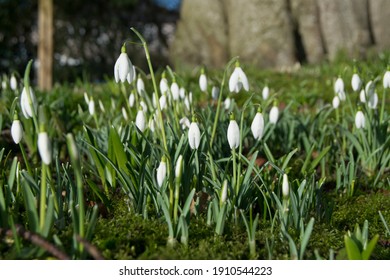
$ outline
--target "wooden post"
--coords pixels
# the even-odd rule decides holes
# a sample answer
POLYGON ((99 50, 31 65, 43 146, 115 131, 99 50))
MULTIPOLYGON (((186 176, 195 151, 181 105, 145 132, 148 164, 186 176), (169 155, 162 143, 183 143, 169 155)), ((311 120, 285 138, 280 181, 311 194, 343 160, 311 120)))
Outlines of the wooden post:
POLYGON ((53 63, 53 0, 39 0, 38 5, 38 31, 39 35, 38 48, 38 59, 39 63, 38 78, 38 86, 40 90, 50 90, 52 87, 53 63))

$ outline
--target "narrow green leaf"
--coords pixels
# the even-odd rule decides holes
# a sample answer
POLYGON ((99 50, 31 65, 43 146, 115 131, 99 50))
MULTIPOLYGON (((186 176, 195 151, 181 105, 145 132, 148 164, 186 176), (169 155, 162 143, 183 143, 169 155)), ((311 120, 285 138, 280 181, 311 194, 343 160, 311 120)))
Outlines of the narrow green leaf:
POLYGON ((328 152, 330 150, 331 146, 330 145, 328 146, 324 149, 321 152, 312 162, 310 165, 310 170, 314 170, 315 168, 321 160, 328 152))
POLYGON ((362 258, 362 256, 358 247, 355 243, 353 239, 346 235, 344 237, 345 246, 349 260, 361 260, 362 258))
POLYGON ((367 245, 365 250, 363 250, 362 255, 362 259, 365 260, 369 260, 370 257, 376 245, 380 235, 376 234, 367 245))
POLYGON ((306 247, 309 241, 313 228, 314 222, 314 218, 311 218, 307 226, 306 227, 303 237, 301 238, 300 253, 300 259, 303 259, 303 256, 306 249, 306 247))

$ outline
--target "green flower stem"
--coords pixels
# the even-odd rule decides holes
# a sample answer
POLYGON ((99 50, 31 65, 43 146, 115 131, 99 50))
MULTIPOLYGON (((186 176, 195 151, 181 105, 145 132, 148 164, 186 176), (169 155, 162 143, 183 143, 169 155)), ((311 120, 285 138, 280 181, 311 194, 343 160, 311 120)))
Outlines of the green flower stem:
POLYGON ((46 196, 47 182, 46 178, 47 172, 47 166, 46 164, 42 162, 41 175, 41 180, 40 199, 40 220, 39 224, 40 226, 40 230, 43 230, 46 216, 46 196))
POLYGON ((33 104, 30 93, 30 81, 29 76, 31 69, 31 67, 33 60, 30 60, 27 65, 26 68, 24 76, 24 86, 26 90, 27 98, 29 105, 32 109, 32 116, 34 124, 37 134, 39 133, 39 127, 36 112, 35 112, 33 104))
POLYGON ((19 146, 25 163, 27 171, 29 174, 29 175, 33 177, 33 174, 28 160, 27 157, 24 147, 20 142, 19 145, 19 146))
POLYGON ((125 101, 127 108, 127 112, 129 113, 129 117, 130 119, 132 118, 132 114, 130 105, 129 100, 127 96, 127 93, 126 88, 124 84, 125 83, 121 83, 121 92, 125 101))
MULTIPOLYGON (((137 36, 141 41, 144 49, 149 69, 152 80, 154 91, 156 95, 156 102, 159 119, 160 123, 160 126, 162 137, 164 148, 168 156, 168 149, 165 131, 162 113, 159 102, 159 97, 157 85, 151 60, 147 44, 145 40, 141 34, 134 28, 132 28, 134 27, 130 28, 137 36)), ((169 170, 169 168, 166 169, 169 170)))
POLYGON ((213 181, 216 182, 217 179, 214 167, 214 161, 212 156, 210 152, 210 149, 207 153, 210 164, 210 168, 212 176, 213 181))
POLYGON ((180 180, 176 180, 175 185, 174 200, 173 217, 174 224, 176 225, 178 221, 178 207, 179 203, 180 187, 180 180))
POLYGON ((386 99, 386 92, 387 90, 388 89, 384 88, 382 97, 382 101, 380 113, 379 123, 382 124, 383 122, 384 113, 385 109, 386 99))
POLYGON ((232 185, 234 190, 235 190, 235 196, 239 195, 238 194, 237 181, 237 175, 236 177, 237 172, 236 155, 236 151, 234 147, 232 150, 233 169, 233 181, 232 185))

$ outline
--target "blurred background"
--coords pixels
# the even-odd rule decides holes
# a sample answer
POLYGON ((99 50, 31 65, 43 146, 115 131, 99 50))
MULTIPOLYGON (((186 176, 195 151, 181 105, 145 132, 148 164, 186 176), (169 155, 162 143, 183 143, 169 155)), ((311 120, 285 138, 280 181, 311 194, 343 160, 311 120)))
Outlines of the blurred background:
MULTIPOLYGON (((216 68, 223 67, 230 58, 239 55, 242 62, 265 68, 291 67, 298 64, 317 63, 326 60, 333 60, 340 56, 352 58, 365 58, 371 53, 380 53, 390 49, 390 0, 211 0, 96 0, 92 1, 74 0, 0 0, 0 73, 23 72, 28 60, 34 59, 37 72, 41 77, 51 77, 47 83, 40 82, 41 88, 49 89, 54 82, 70 82, 84 77, 92 81, 102 81, 107 77, 112 77, 114 63, 120 52, 120 47, 125 40, 139 41, 129 29, 134 27, 141 32, 148 42, 154 66, 158 68, 168 64, 178 68, 190 68, 200 65, 216 68)), ((142 69, 146 69, 146 62, 142 47, 136 44, 129 44, 127 51, 133 63, 142 69)))

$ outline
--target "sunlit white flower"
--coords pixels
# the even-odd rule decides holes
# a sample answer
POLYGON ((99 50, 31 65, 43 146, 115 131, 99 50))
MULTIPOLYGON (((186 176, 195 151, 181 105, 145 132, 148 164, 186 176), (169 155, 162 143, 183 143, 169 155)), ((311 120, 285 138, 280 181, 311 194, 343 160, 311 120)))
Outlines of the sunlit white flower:
POLYGON ((212 98, 213 100, 217 100, 219 95, 220 90, 219 87, 213 86, 212 89, 212 98))
POLYGON ((14 119, 12 124, 11 127, 11 135, 15 144, 19 144, 23 136, 23 128, 21 123, 19 119, 14 119))
POLYGON ((175 100, 175 101, 179 99, 180 91, 178 84, 174 81, 171 85, 171 91, 173 100, 175 100))
POLYGON ((251 130, 253 135, 256 140, 261 140, 264 130, 264 119, 262 114, 259 109, 259 111, 256 114, 252 122, 251 126, 251 130))
POLYGON ((140 102, 140 106, 144 112, 145 114, 148 110, 148 107, 146 103, 142 100, 140 102))
POLYGON ((375 89, 375 84, 371 79, 366 85, 365 89, 366 97, 367 98, 369 98, 373 93, 374 95, 375 89))
MULTIPOLYGON (((203 73, 202 72, 199 78, 199 86, 202 92, 206 92, 207 90, 207 78, 205 74, 203 73)), ((205 71, 202 68, 203 72, 205 71)))
POLYGON ((196 121, 194 119, 190 125, 190 127, 188 133, 188 141, 191 148, 192 149, 198 149, 198 148, 200 144, 200 130, 198 125, 196 121))
POLYGON ((277 123, 279 116, 279 108, 275 105, 277 104, 274 104, 270 111, 269 115, 269 119, 270 123, 275 124, 277 123))
POLYGON ((340 104, 340 100, 338 96, 339 95, 335 95, 332 101, 332 105, 334 109, 337 109, 338 108, 340 104))
POLYGON ((38 137, 38 150, 41 158, 44 164, 48 165, 51 163, 52 159, 51 143, 47 133, 47 132, 42 131, 44 132, 39 132, 38 137))
POLYGON ((94 98, 90 98, 88 105, 89 114, 92 116, 95 114, 95 103, 93 99, 94 98))
POLYGON ((365 103, 366 101, 366 94, 364 89, 361 89, 359 96, 360 102, 365 103))
POLYGON ((129 101, 128 99, 129 103, 129 105, 132 109, 135 103, 135 96, 133 92, 129 95, 129 101))
POLYGON ((354 73, 351 80, 351 85, 354 92, 359 91, 359 90, 361 86, 362 82, 358 74, 356 73, 354 73))
POLYGON ((150 130, 150 131, 155 132, 155 121, 154 116, 150 118, 149 121, 148 125, 150 130))
POLYGON ((180 154, 176 162, 175 171, 175 177, 178 179, 180 179, 183 171, 183 156, 181 155, 180 154))
POLYGON ((118 83, 120 80, 122 83, 127 80, 128 76, 133 77, 133 66, 126 52, 126 48, 124 43, 121 49, 121 53, 117 60, 116 61, 114 68, 114 73, 115 81, 118 83))
POLYGON ((137 82, 137 91, 139 95, 142 95, 145 90, 145 85, 143 80, 140 75, 138 75, 137 82))
POLYGON ((128 73, 127 78, 128 83, 131 84, 136 78, 136 70, 133 64, 132 69, 132 71, 128 73))
POLYGON ((123 106, 122 109, 122 114, 125 121, 128 121, 128 115, 126 110, 123 106))
POLYGON ((284 198, 288 198, 289 194, 289 186, 288 177, 286 173, 284 173, 283 176, 282 189, 282 193, 284 198))
POLYGON ((160 109, 163 110, 167 108, 167 98, 165 94, 162 94, 159 100, 160 105, 160 109))
POLYGON ((146 121, 145 114, 142 108, 139 108, 138 113, 137 111, 136 119, 135 123, 138 129, 143 133, 146 127, 146 121))
POLYGON ((240 139, 240 132, 239 127, 237 123, 234 118, 234 116, 232 113, 230 117, 230 122, 228 127, 227 134, 228 142, 231 149, 234 149, 239 147, 240 139))
POLYGON ((10 80, 10 87, 14 92, 17 88, 17 80, 14 74, 12 74, 10 80))
POLYGON ((190 122, 188 118, 186 117, 184 117, 180 119, 179 122, 183 130, 187 128, 190 128, 191 123, 190 122))
POLYGON ((262 91, 262 96, 263 100, 264 100, 268 99, 270 91, 268 86, 265 86, 262 91))
POLYGON ((355 116, 355 122, 356 128, 361 129, 359 128, 364 128, 365 126, 365 117, 362 111, 360 110, 358 111, 357 112, 355 116))
POLYGON ((231 100, 228 96, 224 101, 224 106, 225 110, 228 110, 230 108, 231 102, 231 100))
POLYGON ((184 99, 185 97, 185 91, 186 93, 185 88, 181 87, 179 91, 179 95, 181 99, 184 99))
POLYGON ((249 89, 249 85, 248 80, 246 75, 241 68, 241 67, 236 65, 236 66, 233 72, 230 77, 229 82, 229 88, 230 92, 234 92, 238 93, 241 89, 243 87, 247 92, 249 89))
POLYGON ((157 182, 159 187, 161 188, 162 185, 166 176, 167 170, 166 160, 165 157, 163 157, 157 169, 157 182))
POLYGON ((367 104, 369 108, 374 109, 376 109, 378 104, 378 95, 376 92, 370 96, 367 104))
POLYGON ((29 91, 32 104, 30 104, 28 97, 26 88, 24 87, 21 94, 21 107, 23 115, 28 119, 28 118, 33 117, 33 113, 34 114, 36 115, 37 109, 37 103, 34 92, 33 91, 31 87, 29 87, 29 91))
POLYGON ((162 95, 167 92, 169 88, 168 86, 168 82, 166 78, 165 77, 165 73, 163 73, 162 78, 161 78, 159 86, 160 86, 160 91, 162 95))
MULTIPOLYGON (((340 76, 336 79, 334 86, 334 91, 337 95, 338 94, 341 92, 345 93, 344 92, 344 83, 340 76)), ((342 100, 344 99, 339 98, 342 100)))
POLYGON ((385 73, 383 77, 383 87, 386 88, 390 88, 390 70, 388 69, 385 73))

